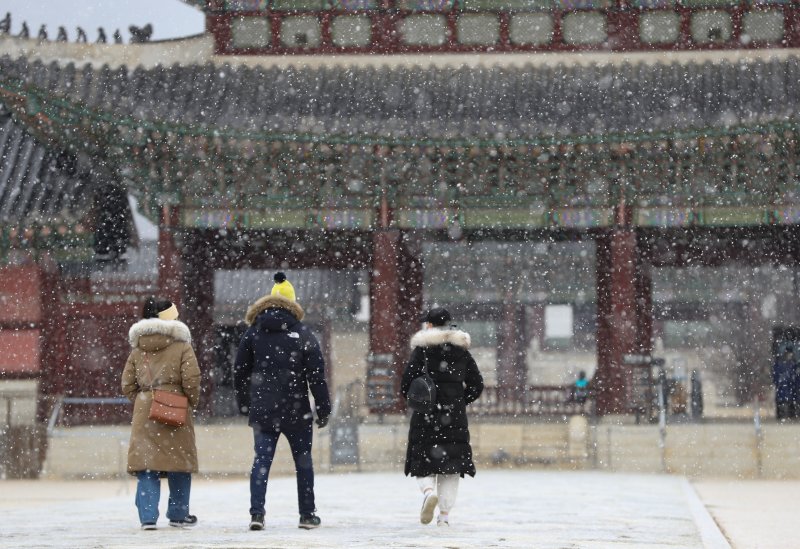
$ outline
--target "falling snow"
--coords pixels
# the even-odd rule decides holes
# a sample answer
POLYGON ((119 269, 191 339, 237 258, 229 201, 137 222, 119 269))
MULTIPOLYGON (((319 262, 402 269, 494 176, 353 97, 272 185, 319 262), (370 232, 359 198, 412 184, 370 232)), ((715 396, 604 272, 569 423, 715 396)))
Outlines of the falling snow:
MULTIPOLYGON (((168 547, 609 547, 788 547, 780 507, 800 476, 800 65, 797 5, 776 0, 763 2, 542 0, 88 0, 0 3, 0 547, 168 547), (156 313, 179 311, 184 356, 171 371, 173 386, 200 399, 180 440, 165 427, 155 433, 164 454, 200 456, 190 503, 201 524, 193 530, 140 531, 127 470, 129 448, 148 453, 130 439, 132 405, 120 394, 131 329, 151 295, 163 300, 156 313), (266 532, 247 532, 248 475, 258 406, 272 406, 270 420, 312 423, 321 530, 305 532, 296 529, 294 468, 287 447, 280 445, 269 482, 266 532), (450 528, 418 525, 421 497, 413 479, 402 477, 409 425, 416 464, 447 463, 478 475, 462 481, 450 528), (411 357, 425 366, 428 354, 442 357, 432 373, 440 399, 424 414, 410 415, 400 383, 411 357), (414 342, 425 311, 444 307, 449 318, 432 332, 460 334, 423 350, 414 342), (274 291, 275 275, 291 304, 274 325, 255 320, 252 307, 274 291), (422 425, 431 426, 422 449, 413 446, 422 425), (286 334, 286 341, 260 345, 272 332, 286 334)), ((147 429, 149 388, 129 368, 124 389, 139 405, 135 431, 147 429)), ((153 350, 177 343, 168 332, 153 350)))

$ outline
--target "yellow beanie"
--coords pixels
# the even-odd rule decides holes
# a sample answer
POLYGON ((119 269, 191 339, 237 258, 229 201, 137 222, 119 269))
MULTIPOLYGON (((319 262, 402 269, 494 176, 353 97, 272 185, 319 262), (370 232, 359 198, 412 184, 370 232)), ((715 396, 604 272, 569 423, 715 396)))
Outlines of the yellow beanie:
POLYGON ((277 295, 285 298, 291 301, 296 301, 295 291, 291 283, 287 279, 284 273, 280 272, 274 275, 275 284, 271 291, 271 295, 275 296, 277 295))

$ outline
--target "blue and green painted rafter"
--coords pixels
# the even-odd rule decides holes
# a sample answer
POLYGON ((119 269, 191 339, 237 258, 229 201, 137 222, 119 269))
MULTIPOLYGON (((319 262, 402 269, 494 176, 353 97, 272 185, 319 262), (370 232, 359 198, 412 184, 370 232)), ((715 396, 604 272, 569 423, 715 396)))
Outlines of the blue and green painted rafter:
POLYGON ((467 228, 595 227, 613 224, 612 208, 623 201, 634 208, 633 224, 658 226, 793 223, 800 221, 800 123, 791 119, 741 126, 695 128, 672 131, 587 133, 582 135, 478 138, 429 138, 422 135, 400 137, 368 134, 294 133, 233 129, 212 123, 180 123, 118 115, 47 91, 0 74, 0 99, 43 143, 91 157, 98 167, 125 183, 156 219, 160 205, 169 202, 183 207, 183 223, 188 227, 317 228, 370 228, 374 211, 382 196, 398 211, 395 222, 408 227, 444 228, 456 222, 467 228))

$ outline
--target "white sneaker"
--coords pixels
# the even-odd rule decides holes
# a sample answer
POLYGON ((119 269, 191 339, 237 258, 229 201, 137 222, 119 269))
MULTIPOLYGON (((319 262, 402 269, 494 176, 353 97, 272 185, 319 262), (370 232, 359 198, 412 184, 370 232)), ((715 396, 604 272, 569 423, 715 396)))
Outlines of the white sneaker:
POLYGON ((438 503, 438 496, 432 492, 425 496, 420 513, 420 522, 423 524, 429 524, 433 519, 435 509, 438 503))
POLYGON ((444 519, 440 517, 438 518, 437 519, 437 526, 442 527, 450 527, 448 519, 444 519))

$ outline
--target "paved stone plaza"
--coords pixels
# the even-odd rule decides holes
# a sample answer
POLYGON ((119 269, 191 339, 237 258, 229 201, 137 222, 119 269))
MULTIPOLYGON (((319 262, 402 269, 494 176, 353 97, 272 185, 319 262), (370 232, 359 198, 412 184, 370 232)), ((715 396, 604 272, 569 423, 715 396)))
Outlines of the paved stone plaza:
POLYGON ((178 530, 168 527, 164 518, 166 482, 162 489, 162 515, 157 532, 140 531, 133 502, 135 481, 7 481, 0 483, 0 548, 30 547, 198 547, 525 547, 546 549, 623 547, 638 548, 724 548, 729 546, 689 482, 678 476, 615 474, 594 472, 480 471, 476 478, 463 480, 457 505, 451 515, 451 528, 419 525, 418 513, 421 499, 414 481, 396 473, 317 475, 317 502, 324 527, 313 532, 297 529, 295 480, 291 477, 274 478, 269 485, 266 531, 248 532, 248 484, 245 478, 195 480, 192 497, 192 511, 201 522, 194 530, 178 530))

